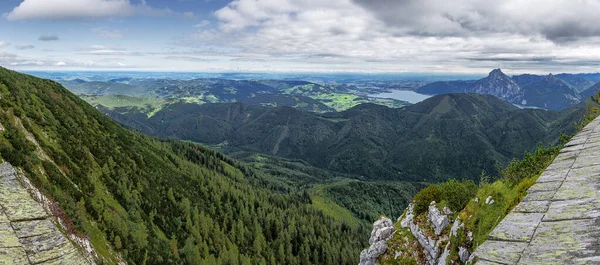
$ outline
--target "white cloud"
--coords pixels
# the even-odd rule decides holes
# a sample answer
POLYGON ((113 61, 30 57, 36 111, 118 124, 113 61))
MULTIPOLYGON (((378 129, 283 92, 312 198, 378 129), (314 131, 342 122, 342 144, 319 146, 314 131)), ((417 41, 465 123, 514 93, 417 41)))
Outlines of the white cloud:
POLYGON ((123 35, 121 31, 120 30, 116 30, 110 29, 106 27, 101 27, 97 28, 92 28, 91 31, 95 33, 100 37, 106 39, 122 39, 123 37, 123 35))
MULTIPOLYGON (((263 60, 274 63, 284 61, 291 67, 312 70, 320 69, 394 71, 445 71, 482 72, 492 68, 534 69, 539 70, 561 68, 573 72, 573 62, 600 62, 600 37, 596 37, 593 29, 600 26, 589 21, 589 31, 579 34, 577 28, 568 23, 578 16, 583 16, 580 21, 596 20, 591 11, 571 12, 566 6, 573 1, 559 0, 550 2, 539 0, 526 1, 521 0, 496 1, 470 0, 449 1, 441 0, 406 1, 387 0, 236 0, 214 13, 218 21, 218 29, 199 28, 191 37, 197 40, 197 47, 213 54, 224 54, 224 50, 233 51, 228 53, 237 62, 263 60), (573 29, 571 35, 559 32, 548 34, 560 21, 567 22, 563 27, 573 29), (579 37, 587 38, 585 42, 573 43, 579 37)), ((600 1, 582 1, 589 10, 599 10, 595 7, 600 1)))
POLYGON ((35 47, 34 45, 28 44, 21 44, 19 45, 15 45, 14 47, 19 50, 25 50, 34 49, 35 47))
POLYGON ((60 38, 56 35, 41 35, 38 39, 38 40, 43 41, 58 41, 59 39, 60 38))
POLYGON ((6 45, 6 42, 4 41, 0 41, 0 47, 2 47, 6 45))
POLYGON ((138 4, 134 4, 127 0, 24 0, 21 4, 8 13, 4 14, 5 18, 11 21, 26 20, 66 20, 89 19, 94 19, 114 17, 124 17, 136 15, 154 16, 167 15, 176 15, 188 18, 192 18, 196 16, 191 12, 186 12, 182 14, 173 11, 169 9, 156 9, 146 4, 146 1, 142 1, 138 4))
POLYGON ((117 48, 111 48, 100 45, 92 45, 87 48, 81 50, 86 51, 86 54, 93 55, 102 55, 109 56, 113 55, 120 56, 141 56, 142 54, 143 53, 128 51, 127 49, 117 48))
POLYGON ((211 23, 211 22, 207 20, 203 20, 201 21, 197 24, 192 27, 196 28, 204 28, 210 25, 211 23))
POLYGON ((56 61, 55 66, 65 66, 68 64, 66 62, 60 61, 58 62, 57 63, 56 61))

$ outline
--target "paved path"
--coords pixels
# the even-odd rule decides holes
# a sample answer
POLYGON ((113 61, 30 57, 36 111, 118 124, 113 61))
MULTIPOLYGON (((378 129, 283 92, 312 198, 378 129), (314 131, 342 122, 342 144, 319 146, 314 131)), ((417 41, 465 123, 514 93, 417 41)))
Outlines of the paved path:
POLYGON ((520 204, 516 206, 490 234, 487 241, 478 248, 475 253, 479 258, 478 264, 600 264, 600 118, 596 118, 570 141, 532 187, 528 190, 528 194, 520 204))
POLYGON ((56 227, 51 216, 43 209, 41 204, 34 200, 24 187, 17 180, 14 168, 9 163, 1 163, 0 168, 0 264, 35 264, 54 265, 89 264, 71 242, 56 227))

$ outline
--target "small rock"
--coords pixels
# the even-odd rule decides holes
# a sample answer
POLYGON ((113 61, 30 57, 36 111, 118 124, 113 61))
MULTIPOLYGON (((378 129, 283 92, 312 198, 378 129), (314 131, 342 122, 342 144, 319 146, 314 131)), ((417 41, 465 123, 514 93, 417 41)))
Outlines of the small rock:
POLYGON ((445 213, 443 214, 450 215, 453 213, 449 208, 445 207, 444 206, 442 211, 445 213))
POLYGON ((488 196, 486 199, 485 203, 486 205, 490 205, 494 203, 494 199, 493 201, 492 196, 488 196))
POLYGON ((479 198, 477 196, 474 201, 477 203, 479 202, 479 198))
POLYGON ((413 207, 413 203, 409 204, 409 205, 405 215, 404 219, 400 220, 401 227, 403 228, 407 228, 411 225, 410 224, 414 218, 413 207))
POLYGON ((402 251, 396 251, 394 257, 394 259, 398 259, 397 258, 402 255, 402 251))
POLYGON ((467 234, 467 235, 469 239, 469 241, 472 241, 473 239, 473 235, 472 231, 469 231, 467 234))
POLYGON ((381 219, 377 221, 373 224, 373 228, 370 239, 369 238, 369 243, 372 244, 377 241, 382 239, 380 234, 382 229, 390 227, 393 229, 393 225, 392 221, 389 218, 383 217, 381 219), (374 240, 377 238, 378 240, 374 240))
POLYGON ((469 259, 470 255, 469 254, 468 249, 461 246, 459 248, 459 252, 458 252, 461 262, 466 263, 469 259))
POLYGON ((434 229, 436 235, 440 236, 442 232, 449 224, 448 216, 445 215, 441 213, 440 212, 437 208, 434 202, 433 204, 429 206, 429 212, 427 218, 428 222, 431 224, 434 229))
POLYGON ((380 256, 386 252, 387 248, 387 242, 385 241, 380 241, 371 245, 368 250, 363 250, 360 255, 360 261, 359 265, 377 265, 376 261, 380 256))
POLYGON ((460 216, 457 216, 457 217, 454 222, 451 229, 451 236, 456 236, 457 234, 458 229, 460 228, 460 216))
POLYGON ((447 264, 446 261, 448 257, 450 254, 450 242, 448 242, 445 248, 443 253, 442 254, 439 258, 438 262, 436 263, 439 265, 445 265, 447 264))

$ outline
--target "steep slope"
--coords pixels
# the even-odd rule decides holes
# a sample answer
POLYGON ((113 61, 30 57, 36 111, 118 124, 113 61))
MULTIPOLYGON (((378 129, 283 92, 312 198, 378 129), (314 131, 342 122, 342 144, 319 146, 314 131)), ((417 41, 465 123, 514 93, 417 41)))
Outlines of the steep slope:
POLYGON ((527 105, 542 107, 547 109, 560 110, 574 105, 580 103, 579 95, 574 88, 562 81, 551 74, 537 82, 532 83, 524 87, 523 89, 526 101, 524 103, 527 105))
POLYGON ((510 160, 534 148, 539 142, 548 143, 557 141, 559 133, 573 130, 572 125, 582 112, 582 108, 571 109, 560 112, 537 110, 523 110, 489 95, 463 94, 447 94, 433 97, 417 104, 400 109, 394 109, 372 104, 363 104, 343 112, 318 115, 289 108, 270 108, 238 104, 175 104, 158 112, 151 119, 143 116, 104 110, 109 116, 128 126, 159 137, 182 139, 211 144, 220 144, 228 151, 241 150, 304 160, 312 165, 340 172, 361 176, 367 179, 383 179, 425 181, 443 180, 450 177, 475 178, 484 170, 493 174, 510 160))
POLYGON ((2 158, 21 169, 34 186, 61 206, 69 228, 87 238, 100 256, 99 263, 116 264, 118 254, 130 264, 282 264, 356 264, 358 252, 362 246, 360 229, 333 220, 311 206, 308 195, 280 193, 262 188, 263 178, 254 171, 222 154, 192 144, 175 141, 161 141, 126 130, 55 82, 36 78, 0 68, 0 122, 4 129, 0 134, 0 154, 2 158))
POLYGON ((595 96, 600 90, 600 82, 597 83, 591 86, 587 89, 579 93, 582 99, 583 100, 588 99, 592 96, 595 96))

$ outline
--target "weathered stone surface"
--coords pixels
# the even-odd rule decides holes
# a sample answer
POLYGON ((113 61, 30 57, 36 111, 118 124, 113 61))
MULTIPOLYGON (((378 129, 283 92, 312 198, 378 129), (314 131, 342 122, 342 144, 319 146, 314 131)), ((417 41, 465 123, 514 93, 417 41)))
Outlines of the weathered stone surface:
POLYGON ((18 239, 9 223, 0 223, 0 248, 18 247, 21 246, 18 239))
POLYGON ((561 182, 565 180, 569 172, 570 168, 566 168, 568 169, 562 169, 548 170, 546 171, 538 178, 537 183, 550 182, 561 182))
POLYGON ((513 242, 501 241, 487 240, 480 246, 476 249, 475 253, 480 261, 476 264, 480 264, 481 261, 485 261, 501 263, 506 264, 516 264, 520 257, 523 250, 527 247, 528 243, 522 242, 513 242))
POLYGON ((13 222, 12 225, 15 231, 16 235, 20 238, 28 237, 46 234, 56 232, 56 228, 54 224, 48 220, 32 220, 34 221, 22 222, 13 222))
POLYGON ((576 160, 572 167, 573 168, 578 168, 596 165, 600 165, 600 147, 595 147, 594 150, 584 150, 576 160))
POLYGON ((596 185, 591 185, 588 183, 577 181, 568 181, 563 183, 554 196, 552 200, 572 200, 577 199, 592 198, 596 197, 596 192, 597 194, 598 189, 596 185))
POLYGON ((600 166, 590 166, 588 167, 574 168, 570 170, 568 175, 567 177, 569 181, 581 181, 589 183, 594 183, 594 181, 597 181, 598 176, 598 172, 600 172, 600 166))
POLYGON ((541 220, 544 214, 540 213, 523 213, 511 212, 503 219, 489 235, 488 238, 493 239, 499 240, 514 241, 519 241, 528 242, 531 238, 537 226, 541 220))
POLYGON ((556 191, 555 191, 533 192, 529 191, 528 195, 525 196, 523 200, 524 201, 546 201, 552 199, 556 191))
POLYGON ((537 182, 532 186, 529 188, 528 193, 534 192, 545 191, 554 191, 558 189, 558 187, 563 183, 559 181, 555 181, 553 182, 537 182))
POLYGON ((13 247, 15 248, 0 248, 0 264, 13 265, 29 264, 29 262, 27 256, 25 252, 22 248, 18 247, 13 247))
POLYGON ((1 163, 0 169, 0 264, 56 264, 69 265, 90 264, 68 239, 58 229, 39 203, 33 199, 15 176, 16 172, 9 163, 1 163))
POLYGON ((600 235, 600 220, 586 219, 588 220, 574 220, 555 222, 542 222, 537 229, 536 234, 528 247, 524 252, 520 262, 522 264, 597 264, 600 259, 600 247, 599 243, 600 235))
POLYGON ((571 140, 533 186, 528 190, 528 194, 523 200, 489 235, 492 240, 486 241, 474 252, 480 260, 478 264, 491 264, 488 262, 496 262, 504 264, 600 264, 600 118, 596 118, 571 140), (517 215, 527 213, 529 217, 517 215), (493 239, 505 240, 499 242, 493 239))
POLYGON ((434 230, 435 234, 439 236, 445 228, 449 225, 449 221, 448 216, 440 212, 434 202, 433 204, 429 206, 429 210, 427 218, 428 221, 431 225, 434 230))
POLYGON ((516 206, 513 211, 515 212, 528 213, 545 213, 548 209, 550 202, 551 201, 523 201, 516 206))
POLYGON ((373 228, 369 242, 371 244, 377 241, 378 241, 382 240, 382 236, 381 233, 383 229, 389 228, 393 228, 393 222, 388 218, 384 217, 377 221, 373 224, 373 228))
POLYGON ((553 201, 550 205, 545 217, 544 216, 544 221, 568 220, 571 219, 594 218, 600 217, 600 202, 593 198, 587 198, 583 199, 563 201, 553 201))
POLYGON ((359 265, 375 265, 377 258, 384 254, 387 249, 387 242, 392 236, 395 231, 392 221, 388 218, 383 217, 377 221, 373 224, 373 228, 369 242, 371 244, 369 248, 361 252, 360 257, 360 261, 359 265))

